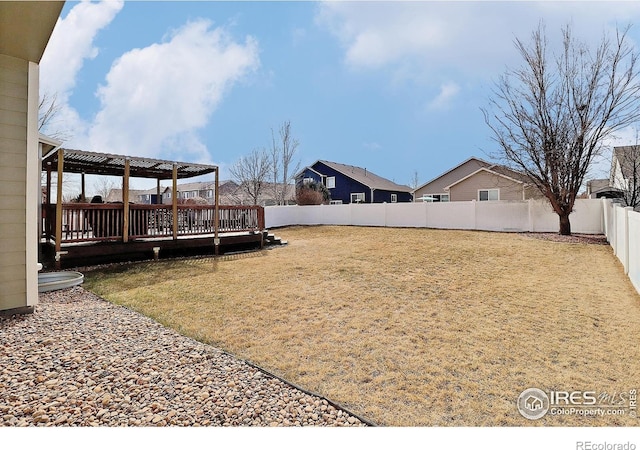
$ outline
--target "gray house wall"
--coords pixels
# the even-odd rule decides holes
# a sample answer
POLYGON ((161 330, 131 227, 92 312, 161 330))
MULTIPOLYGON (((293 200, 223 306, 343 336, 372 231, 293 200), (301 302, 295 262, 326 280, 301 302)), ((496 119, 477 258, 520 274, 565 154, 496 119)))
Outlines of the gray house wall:
POLYGON ((490 166, 491 164, 475 158, 472 158, 457 167, 422 186, 417 189, 414 194, 414 201, 421 202, 424 195, 439 194, 446 194, 447 192, 444 188, 469 175, 481 168, 490 166))
POLYGON ((450 201, 464 201, 479 200, 478 195, 478 190, 491 189, 499 189, 499 200, 524 200, 525 196, 523 192, 523 184, 495 174, 485 171, 481 171, 450 187, 450 201))
POLYGON ((0 314, 30 312, 38 300, 38 253, 41 192, 40 184, 41 160, 39 152, 41 148, 38 127, 39 83, 39 63, 64 4, 62 1, 0 2, 0 287, 0 314))
POLYGON ((29 63, 24 60, 0 54, 0 250, 0 310, 27 307, 27 233, 27 131, 29 76, 29 63))

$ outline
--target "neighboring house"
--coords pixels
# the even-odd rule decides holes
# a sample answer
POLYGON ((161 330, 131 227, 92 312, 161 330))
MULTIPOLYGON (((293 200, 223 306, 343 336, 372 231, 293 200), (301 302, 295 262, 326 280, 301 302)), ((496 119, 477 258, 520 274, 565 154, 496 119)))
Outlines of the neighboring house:
POLYGON ((533 198, 542 198, 541 194, 525 175, 500 165, 487 162, 478 158, 471 157, 448 171, 413 190, 415 202, 479 201, 522 200, 533 198))
POLYGON ((38 128, 39 82, 39 64, 64 3, 60 1, 34 2, 0 2, 0 218, 0 282, 2 286, 0 293, 0 313, 7 314, 31 312, 38 301, 38 230, 41 189, 40 185, 41 165, 39 152, 44 148, 53 150, 59 143, 40 136, 38 128))
MULTIPOLYGON (((253 200, 242 187, 232 180, 219 181, 219 204, 224 205, 248 205, 253 204, 253 200)), ((214 204, 215 190, 215 184, 211 182, 195 182, 191 183, 177 184, 178 199, 185 201, 189 199, 203 198, 210 204, 214 204)), ((264 182, 261 193, 258 198, 258 205, 265 206, 269 206, 277 204, 274 198, 274 183, 264 182)), ((168 187, 163 191, 162 198, 162 203, 169 204, 172 202, 171 197, 172 189, 168 187)), ((295 190, 294 185, 287 186, 286 195, 286 199, 293 199, 295 190)), ((282 189, 283 184, 278 184, 278 189, 282 189)))
POLYGON ((297 189, 310 182, 323 183, 331 193, 331 203, 336 204, 359 203, 383 203, 412 202, 411 187, 397 184, 373 173, 365 168, 321 160, 305 168, 295 177, 297 189))
POLYGON ((604 198, 619 198, 620 194, 619 190, 611 186, 611 179, 593 179, 586 182, 586 197, 591 199, 604 198))
POLYGON ((623 198, 625 203, 631 206, 635 206, 635 210, 640 210, 640 204, 637 203, 640 201, 640 145, 614 147, 610 179, 610 184, 617 193, 619 198, 623 198))
POLYGON ((450 194, 446 188, 452 184, 470 175, 480 169, 492 166, 492 164, 475 157, 471 157, 460 164, 431 180, 416 188, 413 192, 415 202, 421 202, 425 201, 432 202, 446 202, 451 201, 450 194))
MULTIPOLYGON (((157 204, 157 188, 146 190, 139 190, 129 189, 129 196, 130 202, 138 204, 157 204)), ((102 200, 108 203, 118 202, 122 202, 123 196, 122 189, 111 189, 106 198, 102 200)))

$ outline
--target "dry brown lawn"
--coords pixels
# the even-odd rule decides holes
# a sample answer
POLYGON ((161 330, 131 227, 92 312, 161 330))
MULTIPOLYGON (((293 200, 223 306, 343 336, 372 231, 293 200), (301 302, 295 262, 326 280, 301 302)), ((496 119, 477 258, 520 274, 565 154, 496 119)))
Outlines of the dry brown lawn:
POLYGON ((562 391, 585 390, 612 395, 640 387, 640 296, 635 292, 609 246, 550 242, 515 234, 435 230, 346 227, 290 227, 277 232, 290 243, 285 247, 237 256, 137 264, 122 268, 86 273, 86 287, 113 302, 133 308, 189 336, 214 345, 257 364, 301 386, 321 394, 384 426, 594 426, 639 425, 638 419, 627 417, 546 416, 534 422, 523 418, 516 409, 517 396, 528 387, 562 391))

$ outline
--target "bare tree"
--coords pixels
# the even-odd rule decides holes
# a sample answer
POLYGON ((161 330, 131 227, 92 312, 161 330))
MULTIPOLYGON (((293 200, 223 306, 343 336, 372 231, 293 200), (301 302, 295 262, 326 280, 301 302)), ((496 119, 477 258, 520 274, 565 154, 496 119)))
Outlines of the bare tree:
MULTIPOLYGON (((107 201, 110 193, 113 189, 118 189, 122 187, 122 181, 108 176, 101 176, 96 178, 93 184, 93 188, 95 195, 99 195, 103 201, 107 201)), ((122 197, 119 199, 122 200, 122 197)))
POLYGON ((52 138, 60 141, 64 141, 70 139, 70 132, 58 128, 56 118, 59 114, 61 107, 57 101, 57 94, 51 95, 45 92, 40 99, 38 111, 38 130, 52 138))
POLYGON ((419 176, 417 170, 414 170, 411 175, 411 177, 409 185, 412 189, 416 189, 419 185, 419 176))
POLYGON ((281 155, 280 147, 277 142, 275 136, 274 131, 275 130, 271 129, 272 139, 272 143, 270 151, 271 162, 272 188, 272 192, 273 198, 277 204, 279 204, 280 192, 278 185, 279 176, 280 172, 280 153, 281 155))
POLYGON ((233 178, 248 195, 252 200, 254 205, 258 204, 258 200, 263 188, 271 167, 269 154, 263 149, 254 149, 249 155, 242 157, 230 167, 230 172, 233 178))
POLYGON ((499 155, 507 165, 526 174, 547 199, 559 217, 559 232, 563 235, 571 234, 570 216, 580 187, 594 157, 602 152, 606 140, 618 130, 629 125, 640 117, 638 55, 627 41, 628 28, 616 34, 613 40, 605 35, 594 50, 573 37, 569 25, 562 29, 562 47, 560 53, 549 56, 544 26, 540 24, 537 30, 533 31, 530 46, 516 38, 515 45, 525 62, 520 69, 508 69, 497 83, 490 104, 494 112, 483 111, 486 122, 491 129, 500 148, 499 155))
POLYGON ((295 163, 294 158, 300 142, 292 136, 290 121, 285 121, 280 128, 279 133, 279 139, 277 142, 272 129, 272 138, 271 159, 274 188, 274 197, 277 203, 282 205, 286 204, 287 200, 288 187, 300 168, 300 162, 295 163))

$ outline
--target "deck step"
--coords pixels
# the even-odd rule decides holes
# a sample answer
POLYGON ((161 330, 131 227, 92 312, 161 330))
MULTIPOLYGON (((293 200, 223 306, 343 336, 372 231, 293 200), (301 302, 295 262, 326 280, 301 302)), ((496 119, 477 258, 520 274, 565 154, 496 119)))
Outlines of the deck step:
POLYGON ((264 238, 267 245, 275 245, 279 246, 283 245, 287 245, 287 241, 283 241, 280 237, 268 232, 269 231, 265 231, 265 236, 264 238))

